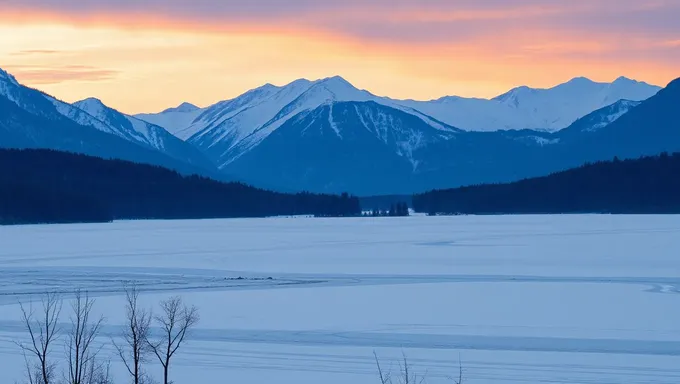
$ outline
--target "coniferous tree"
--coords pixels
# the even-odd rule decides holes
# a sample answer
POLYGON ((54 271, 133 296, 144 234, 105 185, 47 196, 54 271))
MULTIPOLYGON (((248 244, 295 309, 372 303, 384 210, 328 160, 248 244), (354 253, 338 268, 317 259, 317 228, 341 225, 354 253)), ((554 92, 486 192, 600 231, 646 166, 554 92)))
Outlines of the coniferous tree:
POLYGON ((346 193, 338 195, 304 193, 288 194, 257 189, 241 183, 224 183, 198 176, 183 176, 176 172, 159 167, 48 150, 6 150, 0 150, 0 224, 92 222, 104 222, 120 219, 172 219, 250 217, 259 217, 281 215, 354 216, 362 214, 359 199, 346 193))
POLYGON ((667 154, 637 159, 621 159, 615 158, 611 161, 590 163, 580 167, 538 178, 528 179, 506 184, 479 185, 447 190, 437 190, 413 196, 414 207, 417 211, 444 214, 566 213, 680 213, 680 153, 667 154))

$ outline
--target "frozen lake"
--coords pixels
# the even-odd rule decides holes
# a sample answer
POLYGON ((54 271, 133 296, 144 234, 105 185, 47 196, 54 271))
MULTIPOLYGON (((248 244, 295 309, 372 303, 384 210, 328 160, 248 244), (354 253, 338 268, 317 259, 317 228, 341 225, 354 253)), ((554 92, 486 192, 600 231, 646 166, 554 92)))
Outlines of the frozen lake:
MULTIPOLYGON (((123 281, 135 281, 145 292, 142 300, 149 305, 176 293, 200 309, 201 321, 179 353, 172 374, 176 383, 221 383, 370 384, 378 382, 373 355, 374 350, 384 359, 384 368, 399 369, 395 360, 406 354, 416 371, 427 376, 427 383, 450 383, 462 359, 465 383, 678 383, 680 373, 680 216, 570 216, 434 217, 338 219, 288 218, 230 220, 118 222, 110 224, 0 227, 0 381, 10 383, 22 380, 23 359, 14 343, 27 337, 21 326, 17 301, 29 301, 46 291, 70 292, 79 287, 97 297, 96 310, 106 316, 105 334, 117 335, 123 323, 123 302, 120 293, 123 281)), ((113 358, 116 383, 128 382, 119 363, 113 358)), ((159 366, 151 370, 160 379, 159 366)))

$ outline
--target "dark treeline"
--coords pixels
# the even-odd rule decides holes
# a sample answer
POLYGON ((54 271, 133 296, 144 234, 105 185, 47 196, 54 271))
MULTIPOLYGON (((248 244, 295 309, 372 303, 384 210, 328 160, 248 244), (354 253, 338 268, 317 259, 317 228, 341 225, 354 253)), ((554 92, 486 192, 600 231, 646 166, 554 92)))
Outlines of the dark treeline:
POLYGON ((345 194, 341 196, 304 193, 287 194, 261 190, 239 183, 224 183, 197 176, 186 177, 168 169, 118 160, 107 160, 83 155, 47 150, 0 150, 0 224, 92 222, 104 222, 119 219, 180 219, 203 218, 258 217, 281 215, 354 216, 362 214, 358 198, 345 194))
POLYGON ((523 180, 506 184, 488 184, 445 190, 437 190, 413 196, 413 204, 415 211, 432 214, 502 214, 559 213, 680 213, 680 153, 671 154, 664 153, 658 156, 622 161, 616 158, 612 161, 587 164, 581 167, 552 174, 548 176, 523 180))

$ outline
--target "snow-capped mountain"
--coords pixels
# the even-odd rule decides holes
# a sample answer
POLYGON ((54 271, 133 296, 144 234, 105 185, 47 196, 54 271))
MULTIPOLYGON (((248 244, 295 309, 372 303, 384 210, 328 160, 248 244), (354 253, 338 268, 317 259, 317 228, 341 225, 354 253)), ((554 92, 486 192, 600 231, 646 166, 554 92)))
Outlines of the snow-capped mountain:
POLYGON ((452 96, 430 101, 395 100, 395 102, 413 108, 438 120, 461 129, 471 131, 486 131, 532 129, 553 132, 566 128, 578 119, 591 112, 612 104, 620 100, 643 101, 657 93, 662 88, 622 77, 611 83, 598 83, 585 78, 575 78, 568 82, 549 89, 535 89, 524 86, 516 88, 492 99, 466 98, 452 96))
MULTIPOLYGON (((421 152, 433 144, 452 139, 458 131, 451 127, 446 131, 434 128, 418 117, 400 110, 370 101, 358 102, 330 101, 313 109, 302 112, 287 120, 249 151, 243 151, 224 165, 222 169, 230 174, 244 177, 248 175, 256 180, 265 180, 274 185, 287 185, 296 190, 327 191, 338 191, 349 190, 355 193, 368 194, 378 191, 406 191, 413 172, 418 172, 421 166, 421 152)), ((315 88, 312 93, 297 100, 303 104, 308 101, 307 97, 324 91, 315 88)), ((298 102, 290 104, 297 109, 298 102)))
POLYGON ((123 115, 104 106, 98 100, 90 99, 81 102, 76 106, 66 103, 37 90, 26 87, 17 82, 15 78, 4 71, 0 71, 0 146, 7 148, 44 148, 69 151, 110 158, 116 158, 145 163, 160 165, 183 171, 200 173, 204 170, 209 174, 214 166, 199 151, 160 128, 141 121, 129 119, 123 115))
POLYGON ((161 112, 162 113, 168 113, 177 112, 188 113, 196 111, 200 109, 202 109, 193 104, 186 102, 182 102, 179 106, 171 108, 169 108, 161 112))
POLYGON ((211 167, 210 163, 204 155, 194 147, 171 134, 163 128, 121 113, 116 110, 105 105, 99 100, 95 98, 90 98, 76 102, 72 105, 92 116, 109 127, 114 131, 123 133, 124 137, 129 137, 131 141, 135 141, 141 145, 147 146, 174 158, 181 161, 203 167, 211 167))
POLYGON ((1 67, 0 69, 0 79, 3 83, 7 83, 16 85, 20 85, 19 84, 15 78, 15 77, 10 74, 2 69, 1 67))
POLYGON ((615 103, 620 100, 643 101, 656 94, 662 88, 621 77, 610 83, 598 83, 585 78, 581 77, 549 89, 533 89, 525 87, 516 88, 491 100, 500 103, 525 115, 528 124, 522 128, 539 129, 545 129, 553 132, 567 127, 580 118, 591 112, 615 103))
MULTIPOLYGON (((275 117, 287 105, 286 101, 292 103, 297 96, 307 95, 294 106, 290 106, 287 112, 292 112, 312 109, 329 100, 342 101, 372 101, 417 115, 433 126, 440 123, 470 131, 485 131, 531 129, 553 132, 565 128, 578 119, 591 112, 621 100, 642 101, 652 96, 662 88, 621 77, 610 83, 600 83, 581 77, 548 89, 536 89, 523 86, 512 90, 492 99, 470 98, 451 96, 429 101, 399 100, 376 96, 366 91, 359 90, 340 77, 334 77, 317 81, 299 80, 282 87, 277 87, 269 84, 250 91, 234 99, 218 103, 207 109, 211 111, 210 116, 200 116, 204 110, 189 109, 185 112, 178 112, 173 109, 154 115, 137 115, 142 119, 164 127, 184 140, 199 132, 208 133, 208 129, 224 123, 216 137, 226 137, 235 129, 247 134, 252 133, 275 117), (254 109, 242 117, 234 117, 246 109, 254 109), (262 116, 254 119, 250 115, 262 116)), ((291 113, 282 113, 277 119, 282 124, 291 113)))
POLYGON ((453 127, 469 131, 487 131, 533 129, 548 132, 554 132, 566 127, 587 114, 623 99, 634 101, 641 101, 655 94, 661 88, 621 77, 612 83, 597 83, 585 78, 578 78, 549 89, 516 88, 491 100, 452 96, 430 101, 398 100, 376 96, 367 91, 358 89, 342 78, 338 76, 314 81, 302 79, 281 87, 268 84, 250 91, 236 98, 221 102, 204 109, 184 105, 153 115, 136 115, 141 119, 164 127, 181 139, 186 140, 211 156, 222 168, 256 146, 290 119, 302 113, 307 113, 321 106, 338 102, 365 102, 370 101, 414 115, 435 129, 446 131, 453 127))
POLYGON ((610 159, 618 154, 622 158, 680 149, 680 133, 674 111, 680 98, 680 93, 665 89, 645 102, 621 100, 591 113, 564 129, 554 133, 532 130, 516 130, 485 132, 469 132, 445 125, 435 128, 424 120, 398 107, 380 104, 374 101, 354 102, 327 102, 312 110, 304 110, 288 120, 249 150, 240 151, 238 146, 221 168, 230 174, 250 177, 295 190, 338 192, 346 190, 363 195, 409 193, 431 189, 492 182, 502 182, 537 176, 580 165, 585 162, 610 159))
POLYGON ((183 136, 190 135, 188 141, 213 157, 217 162, 218 166, 223 167, 256 146, 288 121, 293 118, 322 106, 345 101, 377 101, 381 99, 363 90, 359 90, 340 77, 333 77, 316 81, 298 80, 280 88, 270 84, 250 91, 235 99, 219 103, 210 107, 198 117, 194 123, 183 132, 183 136))
POLYGON ((540 175, 617 155, 633 156, 680 148, 677 121, 673 116, 679 99, 677 85, 658 92, 656 87, 622 78, 610 84, 596 83, 582 77, 550 89, 517 88, 490 100, 449 97, 427 102, 389 99, 358 89, 338 76, 314 81, 298 80, 284 86, 264 85, 235 98, 202 108, 186 103, 156 114, 128 116, 106 106, 97 99, 87 99, 72 105, 35 90, 21 86, 11 75, 0 71, 0 145, 7 147, 51 148, 162 165, 176 169, 204 164, 205 155, 222 173, 258 185, 287 191, 340 192, 346 191, 363 195, 405 193, 477 183, 508 181, 540 175))
POLYGON ((162 127, 175 136, 185 141, 189 137, 182 133, 196 120, 196 118, 205 110, 192 104, 185 102, 176 107, 167 109, 159 113, 141 114, 135 115, 134 117, 152 124, 162 127))
POLYGON ((568 128, 559 132, 563 134, 575 134, 587 132, 594 132, 606 127, 613 123, 643 102, 638 101, 624 100, 620 100, 605 107, 597 110, 577 120, 568 128))

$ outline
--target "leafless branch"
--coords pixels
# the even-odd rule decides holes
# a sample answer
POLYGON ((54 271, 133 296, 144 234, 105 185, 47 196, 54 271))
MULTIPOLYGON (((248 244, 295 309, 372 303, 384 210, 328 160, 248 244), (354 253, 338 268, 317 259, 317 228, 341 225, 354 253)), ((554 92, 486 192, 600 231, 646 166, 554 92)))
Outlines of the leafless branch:
POLYGON ((173 297, 160 303, 162 313, 154 318, 156 322, 162 330, 162 335, 159 340, 153 341, 147 338, 147 344, 162 365, 164 372, 164 384, 169 384, 169 367, 172 358, 184 341, 188 330, 194 326, 199 320, 198 310, 195 306, 187 307, 182 301, 181 297, 173 297))
POLYGON ((28 309, 20 302, 23 322, 30 336, 30 343, 16 343, 24 351, 28 379, 31 384, 49 384, 53 382, 55 366, 50 357, 53 343, 60 333, 59 320, 62 308, 62 302, 60 296, 56 293, 48 293, 41 299, 42 311, 37 317, 34 312, 31 304, 28 309), (37 361, 35 368, 32 368, 28 356, 33 356, 37 361))
POLYGON ((98 318, 97 320, 91 321, 91 314, 94 303, 94 299, 90 299, 86 292, 84 296, 80 291, 75 291, 75 297, 71 303, 72 314, 71 315, 71 329, 67 337, 66 350, 68 365, 68 380, 69 384, 90 384, 94 379, 94 375, 98 374, 99 368, 99 364, 97 361, 97 356, 101 348, 96 348, 93 344, 95 338, 99 335, 101 327, 103 323, 103 317, 98 318))
POLYGON ((124 339, 121 343, 113 342, 119 356, 130 376, 132 377, 134 384, 143 384, 145 380, 142 366, 147 354, 149 353, 148 337, 151 319, 152 317, 149 311, 139 307, 138 299, 140 294, 135 285, 126 287, 126 317, 127 323, 124 331, 120 338, 124 339))

